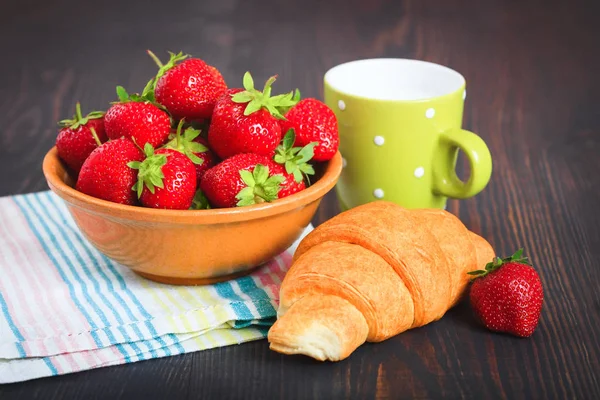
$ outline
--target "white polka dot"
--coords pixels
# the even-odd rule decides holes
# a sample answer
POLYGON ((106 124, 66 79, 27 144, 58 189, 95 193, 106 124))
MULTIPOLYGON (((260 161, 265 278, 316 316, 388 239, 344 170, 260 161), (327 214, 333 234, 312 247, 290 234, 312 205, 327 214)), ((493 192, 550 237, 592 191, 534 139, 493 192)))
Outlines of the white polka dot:
POLYGON ((384 191, 380 188, 378 188, 373 191, 373 193, 374 197, 380 199, 384 197, 384 191))
POLYGON ((433 118, 435 114, 435 110, 432 108, 430 108, 426 110, 425 116, 429 119, 433 118))
POLYGON ((423 167, 419 167, 415 169, 414 174, 415 177, 420 178, 424 176, 424 172, 425 172, 423 167))
POLYGON ((385 141, 384 137, 380 136, 375 136, 374 138, 374 142, 377 146, 381 146, 383 145, 385 141))
POLYGON ((338 108, 342 111, 344 111, 346 107, 345 102, 343 100, 339 100, 338 103, 338 108))
POLYGON ((343 168, 346 168, 347 164, 347 160, 346 159, 342 157, 342 164, 343 168))
POLYGON ((463 100, 465 100, 467 95, 466 88, 463 93, 463 100))

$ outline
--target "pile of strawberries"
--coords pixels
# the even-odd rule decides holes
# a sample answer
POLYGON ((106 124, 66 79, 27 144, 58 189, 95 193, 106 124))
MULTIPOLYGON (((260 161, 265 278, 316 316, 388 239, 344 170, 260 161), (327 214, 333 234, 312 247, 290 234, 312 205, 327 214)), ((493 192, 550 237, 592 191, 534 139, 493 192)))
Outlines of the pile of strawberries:
POLYGON ((171 53, 169 62, 163 65, 153 53, 148 52, 159 67, 157 75, 151 79, 140 94, 130 94, 122 87, 117 87, 118 100, 105 113, 96 111, 84 117, 78 103, 73 119, 60 121, 61 128, 56 141, 58 155, 77 176, 76 189, 91 196, 122 204, 167 209, 199 209, 243 206, 276 200, 301 191, 309 184, 308 175, 314 174, 313 162, 329 161, 337 151, 339 142, 337 120, 331 109, 314 98, 301 99, 299 90, 272 96, 270 91, 276 77, 271 77, 260 91, 256 89, 250 73, 243 75, 243 88, 228 89, 220 71, 200 59, 171 53))

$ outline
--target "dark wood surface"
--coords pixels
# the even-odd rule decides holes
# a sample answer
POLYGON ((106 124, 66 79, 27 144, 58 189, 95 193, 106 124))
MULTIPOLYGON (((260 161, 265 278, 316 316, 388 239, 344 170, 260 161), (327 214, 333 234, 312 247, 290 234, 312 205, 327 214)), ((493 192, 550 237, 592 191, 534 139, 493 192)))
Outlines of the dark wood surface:
MULTIPOLYGON (((486 236, 502 255, 524 245, 542 277, 546 297, 541 322, 534 336, 526 340, 487 332, 478 326, 465 303, 452 310, 439 322, 405 333, 379 344, 365 344, 343 363, 320 363, 301 357, 285 357, 270 351, 264 341, 0 387, 0 399, 120 398, 319 399, 348 398, 486 398, 600 399, 600 211, 600 26, 598 1, 339 0, 267 1, 220 0, 177 2, 107 0, 102 2, 2 0, 0 10, 0 196, 47 189, 40 166, 43 155, 53 144, 58 119, 71 115, 75 101, 81 101, 85 110, 105 108, 115 97, 115 84, 139 89, 156 69, 144 52, 148 47, 161 55, 167 50, 190 52, 219 67, 230 85, 239 85, 243 72, 250 69, 258 82, 277 72, 279 91, 300 87, 304 95, 322 97, 322 75, 331 66, 353 59, 379 56, 417 58, 445 64, 463 73, 469 83, 464 126, 480 134, 490 146, 494 161, 494 171, 489 188, 472 200, 449 202, 449 207, 469 228, 486 236)), ((315 220, 317 224, 339 212, 332 194, 328 195, 315 220)))

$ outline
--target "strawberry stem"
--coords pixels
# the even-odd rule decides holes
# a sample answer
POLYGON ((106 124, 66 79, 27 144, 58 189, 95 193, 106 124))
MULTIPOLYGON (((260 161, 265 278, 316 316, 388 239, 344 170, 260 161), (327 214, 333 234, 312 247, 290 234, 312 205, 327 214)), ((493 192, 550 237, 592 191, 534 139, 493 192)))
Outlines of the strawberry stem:
POLYGON ((178 124, 176 132, 176 148, 179 149, 180 147, 181 131, 184 124, 185 119, 181 119, 178 124))
POLYGON ((76 105, 76 121, 81 121, 83 119, 82 115, 80 102, 77 102, 76 105))
POLYGON ((99 138, 96 132, 95 128, 91 127, 90 126, 90 130, 93 137, 97 145, 100 146, 102 145, 102 143, 99 138))
POLYGON ((151 50, 147 50, 147 53, 157 65, 160 68, 164 67, 163 66, 162 62, 160 60, 151 50))

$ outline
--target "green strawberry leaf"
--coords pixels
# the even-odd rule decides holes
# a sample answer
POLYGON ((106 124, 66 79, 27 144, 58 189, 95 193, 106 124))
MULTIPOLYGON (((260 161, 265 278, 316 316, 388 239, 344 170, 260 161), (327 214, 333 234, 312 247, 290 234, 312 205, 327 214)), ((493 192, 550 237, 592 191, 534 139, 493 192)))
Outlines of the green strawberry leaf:
POLYGON ((297 102, 301 100, 301 94, 299 90, 300 89, 296 89, 294 94, 292 98, 293 100, 297 102))
POLYGON ((192 141, 202 134, 200 129, 196 129, 192 127, 187 127, 183 134, 183 136, 184 140, 188 141, 192 141))
POLYGON ((314 175, 315 173, 315 171, 312 165, 307 163, 305 164, 299 165, 298 169, 302 172, 307 175, 314 175))
POLYGON ((315 173, 314 169, 308 162, 314 157, 314 148, 318 143, 314 141, 303 147, 292 147, 295 142, 295 133, 294 129, 289 129, 284 136, 281 143, 277 148, 273 160, 285 167, 286 173, 293 174, 294 178, 298 183, 302 181, 304 175, 308 182, 308 175, 311 175, 315 173))
POLYGON ((249 102, 254 98, 247 92, 240 92, 233 94, 232 99, 235 103, 245 103, 249 102))
MULTIPOLYGON (((80 102, 76 102, 75 113, 72 119, 66 119, 59 121, 59 126, 64 127, 68 127, 74 130, 79 128, 79 127, 87 124, 90 119, 96 119, 103 118, 106 113, 98 111, 93 111, 84 117, 82 115, 80 102)), ((94 138, 97 139, 97 136, 94 138)), ((99 139, 96 141, 99 142, 99 139)))
POLYGON ((153 194, 155 193, 155 187, 164 188, 164 175, 161 168, 167 163, 167 155, 163 154, 154 154, 154 150, 150 144, 146 143, 144 147, 144 152, 146 157, 142 162, 136 161, 129 162, 127 165, 131 168, 138 170, 138 178, 132 189, 137 193, 138 199, 142 194, 144 186, 153 194))
POLYGON ((282 141, 282 143, 283 147, 286 151, 292 149, 296 139, 295 130, 292 128, 286 132, 282 141))
POLYGON ((295 99, 296 94, 299 98, 299 90, 297 93, 292 92, 271 97, 272 89, 272 84, 276 81, 276 76, 270 77, 265 84, 262 92, 254 88, 254 80, 249 72, 245 72, 243 79, 243 83, 244 91, 233 94, 231 98, 234 103, 247 104, 243 114, 247 116, 263 108, 269 111, 275 117, 279 119, 286 119, 283 115, 284 110, 296 104, 298 100, 295 99))
POLYGON ((117 86, 116 88, 116 92, 118 97, 121 102, 125 102, 129 101, 130 97, 129 93, 126 90, 123 86, 117 86))
POLYGON ((252 188, 254 187, 256 183, 253 173, 250 172, 246 170, 242 170, 241 169, 240 174, 242 180, 248 187, 252 188))
POLYGON ((197 156, 192 152, 187 152, 187 151, 184 153, 192 162, 193 163, 197 165, 202 165, 204 162, 205 161, 201 158, 197 156))
POLYGON ((194 198, 193 198, 191 207, 190 208, 191 210, 195 210, 210 209, 211 207, 209 202, 207 198, 203 192, 199 189, 198 189, 195 194, 194 198))
POLYGON ((191 152, 196 153, 201 153, 206 152, 209 150, 208 149, 204 144, 197 142, 191 141, 187 146, 187 147, 191 152))
POLYGON ((252 100, 252 101, 248 103, 244 111, 244 115, 247 116, 255 112, 260 110, 263 106, 257 101, 256 100, 252 100))
POLYGON ((292 159, 288 160, 287 160, 284 165, 287 173, 289 174, 294 172, 294 171, 298 169, 298 167, 294 160, 292 159))
POLYGON ((278 199, 278 194, 281 189, 281 185, 284 181, 285 177, 279 174, 270 176, 270 172, 268 167, 261 164, 257 164, 252 172, 245 170, 239 170, 241 179, 247 186, 241 190, 236 196, 237 201, 236 206, 244 206, 272 201, 278 199))
POLYGON ((269 176, 269 168, 261 164, 259 164, 254 168, 253 175, 252 173, 255 182, 266 182, 269 176))
POLYGON ((175 150, 186 155, 194 164, 200 165, 205 161, 201 158, 193 153, 200 153, 208 151, 207 147, 201 143, 193 141, 200 135, 200 130, 188 127, 182 135, 181 132, 185 122, 182 118, 177 127, 176 134, 169 136, 170 140, 163 147, 175 150))
POLYGON ((294 180, 299 183, 303 180, 303 176, 302 171, 298 168, 294 170, 293 169, 292 175, 293 173, 294 180))
POLYGON ((503 258, 498 257, 494 257, 493 260, 485 265, 484 270, 479 270, 467 272, 467 274, 474 276, 473 279, 484 277, 490 273, 496 271, 504 265, 508 263, 517 263, 532 266, 528 258, 523 256, 523 248, 520 248, 511 256, 503 258))
POLYGON ((243 79, 243 86, 246 90, 250 90, 249 91, 254 89, 254 82, 252 77, 249 71, 248 71, 244 74, 243 79))
POLYGON ((317 143, 319 142, 311 142, 305 146, 298 152, 296 157, 299 157, 298 161, 297 159, 298 164, 303 164, 310 160, 314 157, 314 147, 319 144, 317 143))
POLYGON ((132 162, 128 162, 126 165, 133 169, 139 169, 141 165, 141 162, 137 161, 130 161, 132 162))

